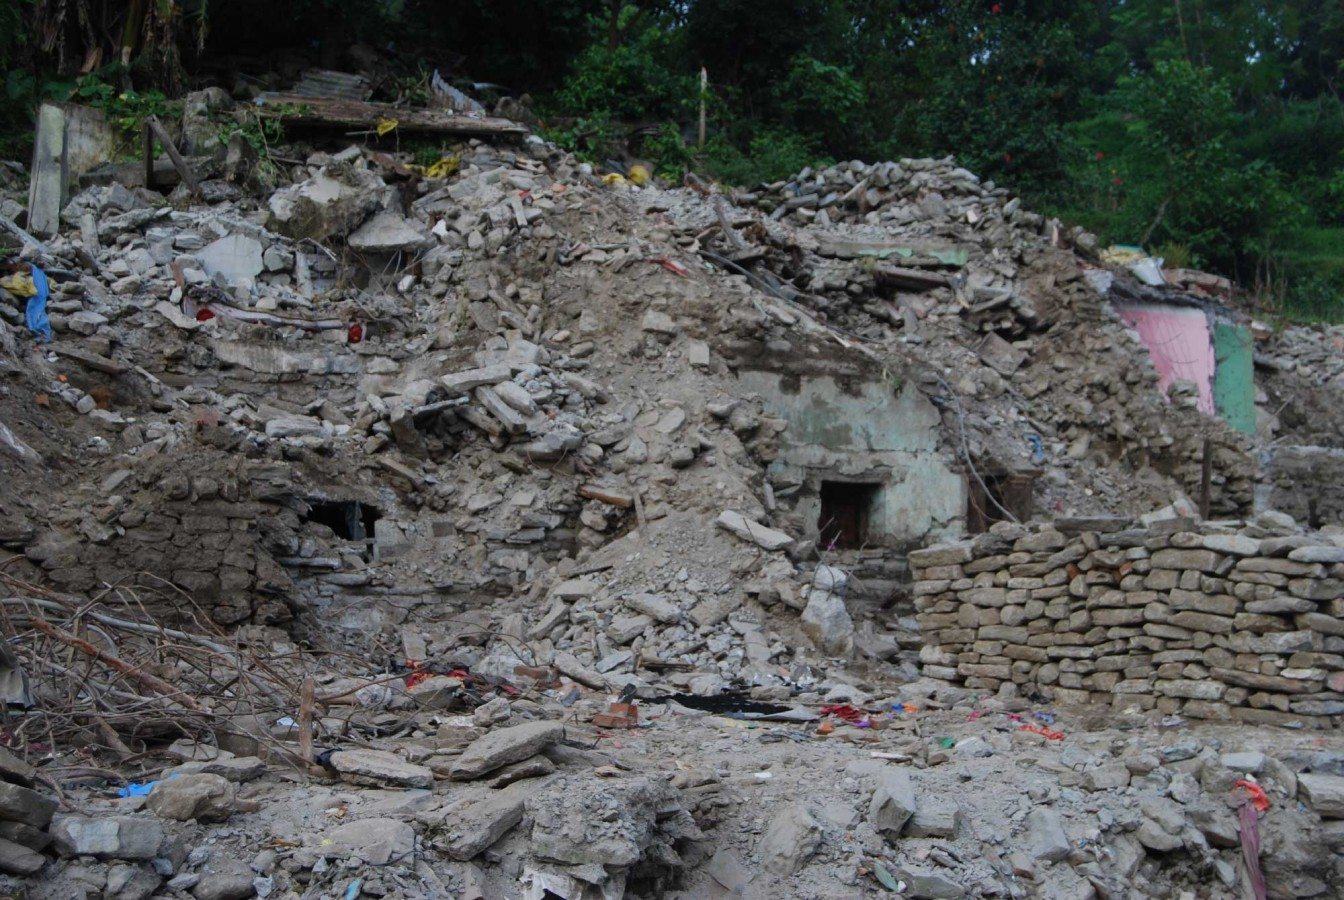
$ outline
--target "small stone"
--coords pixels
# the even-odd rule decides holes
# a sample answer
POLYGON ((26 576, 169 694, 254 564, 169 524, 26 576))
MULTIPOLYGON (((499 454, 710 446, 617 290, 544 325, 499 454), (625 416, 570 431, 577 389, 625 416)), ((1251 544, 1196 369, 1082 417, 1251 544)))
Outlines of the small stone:
POLYGON ((1065 859, 1071 850, 1071 846, 1058 813, 1053 809, 1038 807, 1031 810, 1026 817, 1025 824, 1027 831, 1027 844, 1033 859, 1055 862, 1065 859))

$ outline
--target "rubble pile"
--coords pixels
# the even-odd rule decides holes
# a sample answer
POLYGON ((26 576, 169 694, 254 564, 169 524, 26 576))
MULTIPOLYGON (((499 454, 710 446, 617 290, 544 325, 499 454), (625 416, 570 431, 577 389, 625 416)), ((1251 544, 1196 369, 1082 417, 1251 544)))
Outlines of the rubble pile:
POLYGON ((471 897, 776 896, 781 882, 796 896, 1122 896, 1244 893, 1257 876, 1238 862, 1251 800, 1273 896, 1321 896, 1338 877, 1340 752, 1290 732, 1267 737, 1219 725, 1325 723, 1340 714, 1336 539, 1253 509, 1264 490, 1254 440, 1199 412, 1189 383, 1159 394, 1157 371, 1111 304, 1176 297, 1098 264, 1092 237, 1023 209, 1019 199, 944 159, 838 165, 748 192, 620 183, 539 139, 458 142, 432 167, 371 148, 294 144, 269 162, 215 133, 209 116, 231 104, 220 90, 191 97, 182 131, 196 174, 165 194, 144 187, 144 165, 96 169, 63 209, 61 231, 20 251, 49 272, 53 343, 30 348, 21 303, 0 303, 0 455, 7 632, 17 649, 0 680, 17 719, 0 740, 37 768, 1 773, 23 791, 60 786, 50 837, 11 828, 5 869, 34 897, 471 897), (1189 521, 1191 496, 1247 523, 1189 521), (1137 517, 1171 503, 1182 517, 1136 526, 1137 517), (1027 526, 1044 510, 1059 528, 1027 526))
POLYGON ((1122 520, 1082 524, 1087 530, 1025 527, 1000 522, 974 541, 932 547, 911 553, 921 630, 928 641, 921 654, 925 676, 949 678, 975 688, 1040 694, 1068 704, 1099 703, 1203 719, 1329 727, 1344 710, 1339 601, 1344 595, 1344 548, 1338 542, 1298 534, 1278 517, 1263 515, 1239 532, 1187 519, 1168 519, 1140 528, 1122 520))

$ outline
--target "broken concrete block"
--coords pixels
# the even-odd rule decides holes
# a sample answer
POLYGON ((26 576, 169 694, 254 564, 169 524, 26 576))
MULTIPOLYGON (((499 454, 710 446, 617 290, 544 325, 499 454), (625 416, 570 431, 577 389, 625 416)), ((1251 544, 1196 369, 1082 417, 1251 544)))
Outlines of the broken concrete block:
POLYGON ((37 873, 45 864, 47 858, 25 846, 0 838, 0 873, 21 876, 28 876, 37 873))
POLYGON ((848 655, 853 649, 854 624, 843 600, 839 595, 828 591, 809 589, 808 600, 801 617, 801 628, 819 649, 826 653, 838 656, 848 655))
POLYGON ((886 767, 878 774, 878 787, 873 793, 869 807, 868 820, 874 829, 890 838, 897 838, 917 809, 913 781, 904 769, 886 767))
POLYGON ((163 825, 157 819, 147 816, 100 816, 96 818, 80 815, 59 816, 52 824, 51 833, 55 847, 62 856, 92 856, 103 859, 149 860, 156 856, 165 836, 163 825))
POLYGON ((526 795, 532 790, 532 786, 517 786, 508 788, 470 805, 463 809, 455 810, 446 824, 449 831, 448 854, 451 858, 462 861, 470 860, 495 843, 523 819, 526 795))
POLYGON ((275 192, 268 201, 269 215, 267 228, 295 239, 312 238, 316 240, 347 235, 380 205, 385 185, 377 176, 350 164, 332 164, 307 180, 275 192))
POLYGON ((18 785, 0 781, 0 819, 17 822, 39 828, 45 827, 51 820, 58 806, 57 801, 43 793, 18 785))
POLYGON ((497 364, 462 371, 442 376, 440 381, 449 392, 456 394, 466 394, 481 386, 492 386, 508 380, 512 374, 511 368, 506 364, 497 364))
POLYGON ((493 731, 471 743, 450 769, 454 780, 470 780, 481 777, 495 770, 530 757, 563 738, 564 729, 561 723, 552 721, 536 721, 493 731))
POLYGON ((203 773, 183 775, 173 778, 160 780, 150 792, 146 801, 146 806, 161 817, 178 821, 221 822, 227 820, 236 809, 236 786, 221 776, 203 773))
POLYGON ((390 752, 359 748, 359 749, 336 751, 330 755, 330 765, 348 781, 378 786, 391 785, 413 788, 429 788, 433 786, 433 773, 426 767, 409 763, 390 752))
POLYGON ((803 867, 821 844, 821 826, 802 803, 788 803, 773 810, 768 828, 762 836, 757 847, 757 853, 764 868, 775 875, 785 877, 793 874, 803 867))
POLYGON ((1344 819, 1344 777, 1312 773, 1298 774, 1298 793, 1305 803, 1323 819, 1344 819))
POLYGON ((949 838, 955 837, 961 822, 961 810, 954 800, 938 797, 932 797, 921 803, 907 824, 907 833, 913 837, 926 837, 949 838))
POLYGON ((1026 842, 1033 859, 1057 862, 1066 858, 1071 850, 1071 845, 1065 832, 1059 814, 1053 809, 1038 807, 1031 810, 1026 817, 1025 824, 1027 831, 1026 842))
POLYGON ((673 319, 666 313, 656 310, 648 310, 641 321, 641 327, 644 331, 668 335, 675 335, 679 330, 673 319))
POLYGON ((371 818, 353 821, 338 827, 322 836, 313 849, 323 856, 340 859, 354 859, 365 865, 382 866, 408 858, 415 850, 416 834, 411 824, 391 818, 371 818))
POLYGON ((653 594, 641 592, 625 595, 621 599, 624 604, 639 613, 643 613, 664 624, 673 624, 681 619, 681 610, 676 605, 661 597, 653 594))
POLYGON ((230 234, 207 245, 193 254, 207 274, 212 277, 219 275, 232 284, 256 278, 264 270, 263 247, 259 241, 241 234, 230 234))
POLYGON ((750 519, 735 511, 724 510, 716 521, 717 525, 743 539, 754 543, 766 550, 779 550, 794 544, 794 539, 784 533, 763 525, 750 519))
POLYGON ((347 245, 358 252, 380 253, 411 252, 424 248, 431 243, 430 236, 416 223, 392 211, 381 211, 372 216, 348 236, 347 245))

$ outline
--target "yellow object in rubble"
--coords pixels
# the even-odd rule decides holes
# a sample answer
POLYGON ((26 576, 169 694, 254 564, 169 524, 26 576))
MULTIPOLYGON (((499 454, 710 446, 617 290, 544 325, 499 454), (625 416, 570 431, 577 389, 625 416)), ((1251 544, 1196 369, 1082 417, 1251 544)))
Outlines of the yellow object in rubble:
POLYGON ((376 125, 376 132, 378 136, 383 136, 398 128, 398 121, 395 119, 384 117, 379 119, 376 125))
POLYGON ((603 184, 609 186, 622 185, 626 183, 626 178, 619 173, 610 173, 603 176, 602 177, 603 184))
POLYGON ((30 274, 24 273, 17 273, 0 279, 0 287, 19 298, 31 298, 37 294, 37 289, 30 274))
POLYGON ((446 156, 437 163, 431 163, 427 165, 413 165, 413 169, 428 179, 445 179, 451 175, 457 175, 457 169, 461 167, 463 161, 454 156, 446 156))
POLYGON ((629 171, 628 180, 637 185, 643 185, 649 181, 651 177, 649 170, 643 165, 637 164, 632 166, 629 171))

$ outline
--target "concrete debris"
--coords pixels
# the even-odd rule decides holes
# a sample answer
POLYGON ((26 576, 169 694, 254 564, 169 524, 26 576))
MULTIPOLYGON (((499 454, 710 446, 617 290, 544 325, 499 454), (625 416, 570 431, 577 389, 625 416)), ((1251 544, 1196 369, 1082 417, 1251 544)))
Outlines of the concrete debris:
MULTIPOLYGON (((11 470, 0 491, 6 613, 17 637, 0 646, 0 681, 12 718, 0 764, 0 891, 32 897, 463 897, 856 896, 893 887, 907 897, 1250 896, 1239 833, 1243 804, 1260 802, 1261 860, 1271 896, 1329 896, 1344 843, 1344 753, 1332 736, 1344 713, 1344 429, 1339 330, 1250 326, 1216 277, 1181 271, 1154 287, 1098 257, 1095 237, 1047 218, 950 160, 849 161, 706 197, 688 188, 618 182, 533 135, 516 122, 399 107, 399 126, 450 130, 452 165, 413 170, 411 155, 323 141, 260 153, 216 127, 233 101, 218 87, 189 96, 180 129, 195 190, 166 159, 149 186, 109 169, 72 196, 41 250, 51 273, 52 353, 31 353, 21 303, 0 304, 1 432, 11 470), (1207 385, 1174 378, 1140 332, 1145 314, 1197 319, 1227 370, 1207 385)), ((271 109, 323 127, 378 107, 334 96, 321 113, 271 109)), ((0 209, 22 213, 28 185, 0 166, 0 209)), ((310 73, 307 83, 351 85, 357 75, 310 73)))

